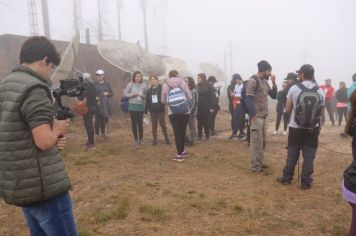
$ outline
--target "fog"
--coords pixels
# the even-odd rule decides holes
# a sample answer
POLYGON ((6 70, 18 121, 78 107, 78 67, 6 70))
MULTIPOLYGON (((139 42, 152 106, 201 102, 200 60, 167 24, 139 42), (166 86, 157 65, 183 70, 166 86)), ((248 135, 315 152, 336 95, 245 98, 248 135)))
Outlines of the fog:
MULTIPOLYGON (((216 0, 146 0, 147 8, 148 39, 149 49, 154 53, 167 55, 180 58, 186 61, 191 72, 195 74, 199 72, 199 63, 206 62, 218 65, 230 77, 232 73, 240 73, 245 79, 257 71, 257 62, 262 59, 268 60, 271 64, 279 84, 288 72, 297 70, 303 63, 310 63, 315 67, 316 78, 320 84, 325 78, 332 78, 334 87, 338 87, 338 81, 344 81, 350 86, 352 73, 356 73, 356 16, 354 12, 356 8, 356 0, 216 0)), ((0 34, 7 34, 30 35, 26 0, 14 0, 10 1, 0 0, 0 34)), ((51 34, 52 39, 69 40, 73 32, 73 4, 71 0, 48 0, 51 34)), ((138 0, 123 0, 123 7, 121 11, 121 24, 122 40, 145 45, 142 11, 138 0)), ((118 39, 117 0, 101 0, 104 14, 104 39, 118 39)), ((90 28, 93 43, 97 42, 96 31, 98 16, 98 5, 97 0, 82 0, 83 20, 83 27, 90 28)), ((40 7, 41 1, 37 1, 39 33, 43 35, 42 19, 40 7)))

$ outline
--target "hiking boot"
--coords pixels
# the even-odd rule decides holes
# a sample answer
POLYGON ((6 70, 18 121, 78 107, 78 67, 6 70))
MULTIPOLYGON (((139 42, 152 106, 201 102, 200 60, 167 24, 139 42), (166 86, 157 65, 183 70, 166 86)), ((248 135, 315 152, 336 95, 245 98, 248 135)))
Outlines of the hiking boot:
POLYGON ((184 157, 181 155, 175 155, 172 159, 173 161, 177 161, 180 162, 184 161, 184 157))
POLYGON ((231 135, 228 139, 229 141, 233 141, 238 139, 239 138, 235 135, 231 135))
POLYGON ((245 138, 246 135, 244 134, 240 134, 236 137, 239 139, 241 139, 245 138))
POLYGON ((262 167, 262 169, 268 169, 270 167, 267 165, 263 164, 262 167))
POLYGON ((306 190, 311 188, 311 184, 309 183, 301 183, 301 188, 302 190, 306 190))
POLYGON ((277 179, 277 183, 278 182, 284 185, 290 185, 291 184, 291 180, 287 180, 283 177, 277 177, 276 181, 277 179))
POLYGON ((96 146, 93 144, 89 144, 85 146, 85 150, 87 151, 96 149, 96 146))
POLYGON ((190 155, 188 152, 184 151, 183 151, 181 155, 185 158, 185 157, 189 157, 190 155))
POLYGON ((152 146, 156 146, 158 144, 157 140, 153 140, 152 142, 152 146))

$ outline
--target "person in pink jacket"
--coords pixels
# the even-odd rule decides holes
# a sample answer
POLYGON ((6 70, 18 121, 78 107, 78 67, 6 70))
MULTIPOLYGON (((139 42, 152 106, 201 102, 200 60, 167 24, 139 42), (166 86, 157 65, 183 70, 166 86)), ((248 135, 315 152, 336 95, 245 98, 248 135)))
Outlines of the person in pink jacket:
POLYGON ((175 138, 175 142, 177 150, 177 155, 174 156, 172 160, 177 161, 183 161, 185 157, 190 156, 185 150, 185 141, 186 131, 189 119, 190 109, 188 104, 187 110, 182 110, 182 112, 176 111, 177 110, 172 111, 172 105, 169 101, 168 102, 171 90, 176 89, 177 93, 182 92, 183 90, 184 94, 180 94, 179 98, 184 104, 184 100, 187 102, 191 100, 192 96, 189 89, 185 83, 184 80, 178 77, 178 73, 175 69, 169 72, 169 77, 163 85, 161 98, 161 102, 168 105, 168 113, 169 119, 173 128, 175 138))

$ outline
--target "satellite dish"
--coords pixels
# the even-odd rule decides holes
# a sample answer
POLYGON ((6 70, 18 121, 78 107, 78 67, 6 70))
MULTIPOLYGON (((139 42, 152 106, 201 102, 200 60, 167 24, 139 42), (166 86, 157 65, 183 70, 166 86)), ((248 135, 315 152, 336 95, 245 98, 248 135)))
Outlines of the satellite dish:
POLYGON ((225 82, 227 79, 227 77, 223 71, 215 65, 208 63, 200 63, 200 67, 201 71, 207 75, 208 76, 215 76, 217 80, 217 81, 226 83, 225 82))
POLYGON ((62 80, 70 78, 70 76, 72 76, 74 64, 79 50, 79 33, 75 32, 63 55, 60 65, 57 67, 53 74, 51 78, 52 83, 52 87, 58 87, 59 85, 59 81, 62 80))
POLYGON ((148 76, 153 75, 160 76, 164 74, 166 70, 166 68, 161 59, 157 56, 151 53, 147 50, 143 48, 139 44, 134 44, 127 42, 115 40, 106 40, 99 43, 97 47, 99 54, 107 61, 114 66, 120 69, 129 73, 133 73, 135 71, 141 71, 142 75, 148 76))
POLYGON ((159 56, 166 67, 166 70, 165 75, 169 76, 168 75, 169 71, 173 70, 177 70, 181 78, 182 77, 190 76, 192 75, 187 69, 187 65, 184 60, 167 56, 159 56))

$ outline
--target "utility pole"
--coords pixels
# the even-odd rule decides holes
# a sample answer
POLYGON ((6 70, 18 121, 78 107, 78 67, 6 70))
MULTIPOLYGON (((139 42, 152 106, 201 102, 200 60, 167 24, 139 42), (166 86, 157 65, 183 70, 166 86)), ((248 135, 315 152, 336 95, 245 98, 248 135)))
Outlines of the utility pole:
POLYGON ((98 31, 97 29, 98 33, 98 40, 99 42, 103 40, 103 29, 102 24, 103 16, 102 5, 101 0, 98 0, 98 31))
POLYGON ((28 8, 28 12, 30 28, 30 33, 32 36, 36 36, 39 35, 38 27, 37 14, 36 1, 34 0, 27 0, 28 8))
POLYGON ((79 32, 79 38, 80 36, 83 25, 82 24, 82 7, 81 0, 74 0, 73 3, 74 21, 74 28, 76 32, 79 32))
POLYGON ((122 40, 121 29, 121 10, 123 7, 123 1, 121 0, 117 0, 117 5, 118 11, 117 9, 118 21, 118 39, 121 40, 122 40))
POLYGON ((230 51, 230 60, 231 66, 230 64, 231 68, 231 75, 234 73, 233 68, 233 44, 231 40, 230 43, 230 49, 229 47, 230 51))
POLYGON ((146 2, 145 0, 141 0, 141 8, 143 12, 144 29, 145 45, 146 50, 148 50, 149 49, 148 44, 147 28, 146 12, 146 2))
POLYGON ((42 11, 43 19, 44 33, 47 38, 51 38, 50 30, 50 26, 48 10, 48 5, 47 0, 41 0, 42 11))

